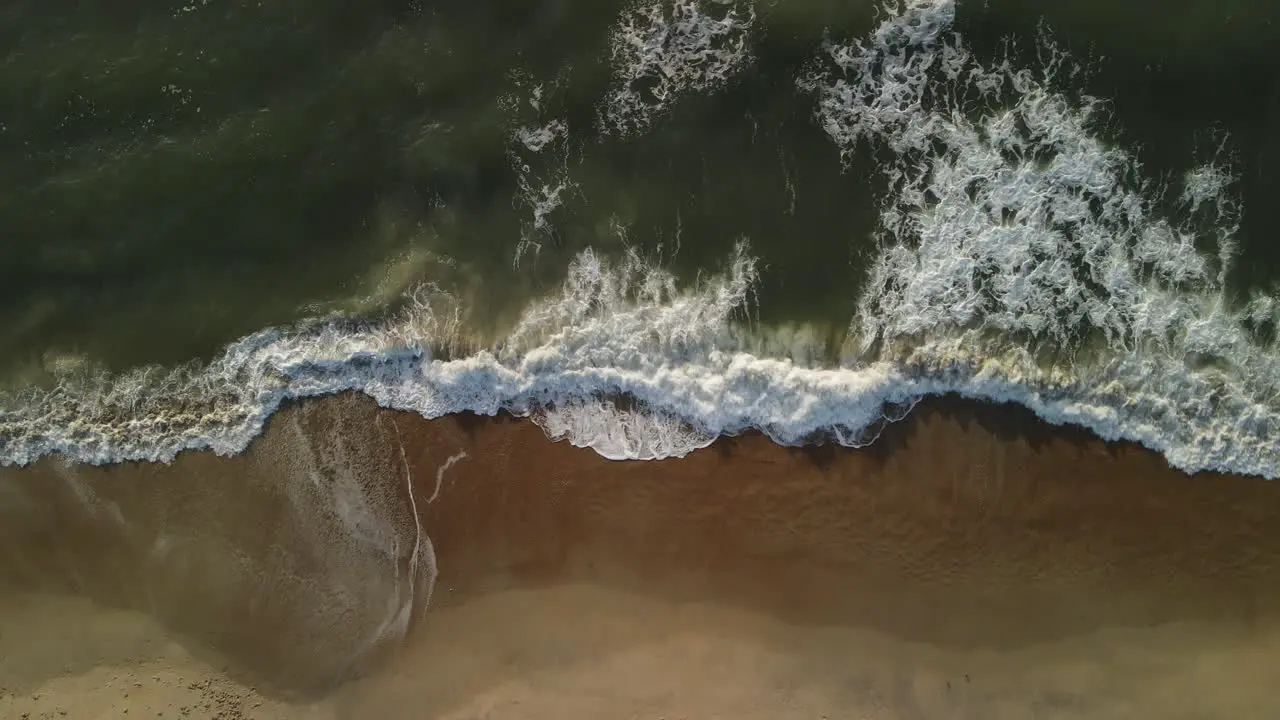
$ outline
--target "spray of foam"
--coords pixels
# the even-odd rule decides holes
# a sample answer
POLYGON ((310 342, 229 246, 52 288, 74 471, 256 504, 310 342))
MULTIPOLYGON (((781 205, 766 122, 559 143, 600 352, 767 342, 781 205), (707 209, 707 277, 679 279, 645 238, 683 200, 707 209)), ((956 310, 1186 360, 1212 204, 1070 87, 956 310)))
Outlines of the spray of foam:
POLYGON ((625 136, 643 131, 683 93, 709 91, 723 84, 750 60, 749 33, 756 19, 753 4, 736 0, 675 0, 669 5, 661 0, 643 2, 625 13, 613 30, 610 58, 615 69, 615 87, 609 92, 599 113, 599 123, 605 131, 625 136))
MULTIPOLYGON (((826 48, 834 71, 812 82, 821 86, 819 119, 846 156, 863 139, 890 149, 893 158, 877 168, 888 175, 892 195, 882 218, 882 252, 874 264, 858 321, 864 343, 918 335, 938 326, 985 326, 1005 335, 1028 336, 1066 349, 1096 335, 1120 353, 1145 346, 1178 353, 1190 339, 1179 335, 1209 312, 1206 295, 1215 303, 1222 295, 1222 277, 1196 249, 1196 240, 1206 239, 1218 246, 1222 272, 1233 254, 1238 212, 1226 192, 1232 178, 1218 164, 1202 167, 1187 175, 1182 200, 1188 220, 1180 226, 1152 215, 1151 206, 1160 193, 1141 177, 1134 156, 1106 145, 1093 133, 1100 102, 1086 96, 1077 107, 1048 86, 1069 65, 1065 55, 1044 38, 1042 79, 1005 61, 992 69, 976 61, 956 35, 943 33, 955 11, 949 2, 917 2, 899 19, 880 28, 871 44, 826 48), (1201 238, 1189 219, 1203 223, 1208 215, 1213 237, 1201 238), (985 107, 979 118, 966 108, 985 107)), ((1236 340, 1227 326, 1194 341, 1204 353, 1235 351, 1236 340)))
POLYGON ((1104 361, 1072 363, 1073 383, 1086 387, 1090 401, 1145 420, 1120 434, 1152 444, 1177 436, 1176 461, 1192 467, 1211 457, 1222 464, 1244 444, 1260 455, 1273 454, 1279 437, 1275 403, 1280 394, 1280 354, 1256 341, 1258 326, 1274 317, 1274 300, 1260 295, 1244 309, 1232 310, 1224 290, 1240 213, 1228 192, 1233 177, 1218 162, 1194 169, 1182 181, 1180 223, 1155 215, 1163 190, 1143 180, 1134 155, 1107 145, 1097 136, 1101 102, 1088 96, 1072 100, 1052 88, 1079 70, 1046 36, 1039 42, 1040 67, 1019 69, 1008 56, 994 66, 978 62, 951 28, 956 11, 952 0, 915 0, 898 6, 868 41, 826 48, 827 66, 801 83, 818 91, 820 122, 848 160, 858 142, 867 142, 892 158, 876 167, 887 174, 890 191, 882 214, 881 247, 853 324, 864 352, 881 345, 908 351, 914 365, 1008 364, 998 372, 1034 386, 1059 385, 1031 358, 1044 347, 1071 358, 1084 348, 1104 361), (1216 247, 1214 259, 1197 252, 1197 244, 1216 247))
POLYGON ((843 445, 866 445, 886 422, 898 419, 922 396, 947 393, 1022 403, 1052 422, 1086 424, 1104 437, 1142 440, 1186 470, 1213 468, 1276 477, 1277 467, 1266 437, 1219 433, 1222 446, 1203 446, 1195 440, 1236 422, 1235 417, 1185 415, 1192 429, 1170 432, 1166 422, 1182 401, 1174 397, 1136 401, 1092 384, 1097 375, 1061 375, 1042 387, 1007 371, 1013 365, 979 355, 964 363, 963 343, 950 348, 947 367, 928 368, 910 362, 877 360, 844 367, 811 367, 741 351, 743 325, 757 271, 754 261, 741 245, 723 272, 689 288, 679 288, 671 275, 631 255, 611 265, 588 251, 575 259, 561 293, 531 306, 504 346, 457 360, 434 359, 421 343, 448 331, 453 321, 424 305, 385 324, 357 330, 328 323, 255 335, 235 345, 210 366, 121 380, 83 376, 46 393, 29 392, 0 416, 0 451, 7 464, 24 464, 56 451, 78 461, 168 460, 186 448, 208 448, 225 455, 242 451, 283 400, 357 389, 384 405, 435 417, 461 411, 531 415, 551 434, 615 459, 650 459, 681 456, 721 435, 758 427, 780 443, 799 444, 822 432, 843 445), (604 400, 623 393, 636 401, 629 409, 604 400))
POLYGON ((53 391, 32 390, 0 401, 0 461, 21 465, 55 452, 80 461, 167 460, 188 447, 241 452, 283 400, 355 390, 383 405, 432 417, 463 411, 531 415, 554 437, 592 448, 608 458, 679 457, 723 434, 758 428, 780 443, 799 444, 820 433, 844 445, 862 446, 924 396, 948 393, 1022 404, 1050 422, 1083 425, 1106 439, 1134 440, 1163 453, 1176 468, 1280 476, 1276 439, 1280 434, 1280 360, 1249 331, 1276 320, 1276 301, 1261 297, 1236 312, 1223 299, 1222 272, 1235 222, 1223 169, 1211 165, 1189 175, 1181 198, 1188 208, 1208 217, 1220 250, 1216 262, 1197 253, 1195 227, 1157 218, 1155 188, 1140 183, 1133 158, 1095 138, 1092 101, 1070 102, 1050 82, 1067 64, 1049 45, 1038 77, 1006 60, 994 68, 978 64, 951 30, 953 3, 919 0, 893 8, 870 39, 850 47, 828 46, 825 66, 802 82, 819 93, 819 118, 846 157, 856 142, 869 141, 890 154, 880 252, 853 324, 856 337, 841 366, 810 366, 747 351, 762 344, 749 312, 758 267, 742 243, 720 272, 688 287, 633 253, 610 263, 587 250, 572 262, 561 291, 530 306, 502 346, 460 359, 436 358, 428 348, 446 345, 459 331, 457 306, 440 294, 421 294, 401 315, 373 326, 324 321, 248 336, 207 367, 141 371, 122 377, 70 375, 53 391), (987 104, 977 118, 958 111, 969 96, 987 104), (1042 363, 1044 347, 1058 349, 1056 362, 1042 363), (625 408, 609 400, 622 394, 634 400, 625 408))
POLYGON ((562 73, 551 85, 535 84, 523 72, 515 71, 511 75, 518 91, 505 96, 500 104, 514 117, 523 120, 514 122, 509 138, 508 156, 517 180, 518 192, 513 200, 516 206, 529 212, 529 219, 522 222, 521 233, 513 255, 512 266, 517 269, 528 254, 536 261, 545 241, 555 239, 556 229, 553 217, 564 205, 567 198, 579 192, 579 185, 572 179, 570 171, 570 127, 564 119, 557 117, 546 119, 553 95, 561 91, 568 74, 562 73))
POLYGON ((530 220, 522 224, 521 237, 513 256, 513 266, 518 268, 523 257, 531 252, 536 258, 542 247, 543 240, 554 235, 554 227, 550 217, 563 206, 566 196, 578 191, 578 184, 571 179, 568 165, 569 148, 568 144, 569 130, 564 120, 556 119, 536 127, 520 126, 513 134, 512 164, 516 172, 519 191, 518 201, 531 212, 530 220), (534 166, 544 166, 534 157, 545 152, 558 155, 561 163, 536 171, 534 166))

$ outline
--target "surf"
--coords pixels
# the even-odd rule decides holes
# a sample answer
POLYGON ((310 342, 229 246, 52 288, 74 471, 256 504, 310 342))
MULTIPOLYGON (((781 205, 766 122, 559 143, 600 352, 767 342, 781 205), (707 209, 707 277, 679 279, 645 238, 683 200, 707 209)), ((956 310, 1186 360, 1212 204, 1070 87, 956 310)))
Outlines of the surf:
MULTIPOLYGON (((1106 440, 1130 440, 1159 452, 1176 468, 1280 477, 1275 451, 1280 429, 1280 356, 1264 339, 1280 320, 1275 299, 1260 294, 1243 304, 1230 303, 1226 283, 1238 220, 1229 157, 1221 156, 1188 174, 1174 192, 1175 217, 1162 214, 1170 190, 1144 179, 1135 154, 1102 139, 1105 103, 1072 93, 1063 81, 1078 69, 1074 60, 1043 35, 1039 66, 977 58, 956 30, 956 3, 945 0, 914 0, 886 5, 875 31, 852 44, 826 43, 796 85, 837 153, 851 162, 861 145, 877 151, 875 166, 847 168, 883 178, 877 255, 857 296, 845 344, 832 356, 806 347, 804 336, 757 322, 755 291, 767 271, 744 238, 718 269, 689 284, 637 249, 613 257, 588 249, 572 259, 559 291, 529 303, 501 342, 470 353, 449 352, 467 332, 455 297, 427 285, 413 291, 399 313, 378 322, 328 318, 262 331, 233 343, 209 364, 145 369, 119 375, 72 369, 51 389, 26 388, 0 400, 0 463, 22 466, 52 454, 77 462, 170 461, 186 449, 240 454, 284 403, 350 391, 365 393, 382 406, 434 418, 463 412, 530 416, 553 438, 591 449, 609 459, 650 460, 683 456, 724 436, 757 429, 782 445, 828 442, 863 447, 924 397, 948 394, 1023 405, 1051 423, 1081 425, 1106 440)), ((637 12, 620 20, 613 55, 619 81, 600 118, 629 133, 656 121, 681 92, 712 92, 749 61, 752 12, 731 4, 710 16, 677 2, 687 13, 637 12), (662 75, 673 84, 656 97, 626 90, 659 68, 695 61, 700 69, 662 75)), ((521 239, 515 262, 548 226, 573 173, 568 165, 547 184, 532 176, 520 183, 532 198, 530 234, 521 239)), ((550 123, 512 136, 531 155, 558 152, 573 128, 550 123)))

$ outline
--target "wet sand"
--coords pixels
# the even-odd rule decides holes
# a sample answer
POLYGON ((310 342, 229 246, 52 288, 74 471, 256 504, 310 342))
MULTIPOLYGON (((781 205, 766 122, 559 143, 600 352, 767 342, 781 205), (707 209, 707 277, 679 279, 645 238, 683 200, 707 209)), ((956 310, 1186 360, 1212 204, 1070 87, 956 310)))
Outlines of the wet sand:
POLYGON ((1280 656, 1280 485, 1252 478, 1180 474, 1140 447, 1102 443, 1076 430, 1046 427, 1021 410, 944 400, 927 403, 866 450, 781 448, 756 435, 724 440, 683 460, 621 464, 546 438, 531 421, 460 416, 433 421, 378 409, 365 399, 343 396, 294 406, 274 417, 264 437, 236 459, 189 452, 172 464, 71 468, 52 461, 24 470, 0 469, 0 689, 0 717, 122 717, 141 717, 470 718, 1266 718, 1280 716, 1272 675, 1280 656))

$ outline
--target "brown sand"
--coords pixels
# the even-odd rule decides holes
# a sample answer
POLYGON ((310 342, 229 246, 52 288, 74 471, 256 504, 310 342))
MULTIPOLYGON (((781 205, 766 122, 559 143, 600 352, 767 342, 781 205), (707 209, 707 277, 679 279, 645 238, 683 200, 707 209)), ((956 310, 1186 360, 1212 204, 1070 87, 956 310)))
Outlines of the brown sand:
POLYGON ((266 435, 236 459, 189 452, 173 464, 70 468, 53 461, 0 475, 0 717, 145 718, 681 718, 1272 718, 1280 716, 1280 485, 1256 479, 1178 473, 1141 448, 1104 444, 1075 431, 1045 427, 1019 410, 940 401, 921 408, 869 449, 786 449, 757 436, 722 441, 683 460, 621 464, 546 438, 530 421, 461 417, 432 421, 377 409, 361 398, 345 396, 295 406, 274 417, 266 435), (440 572, 428 612, 410 562, 419 522, 433 544, 440 572), (406 639, 386 621, 412 596, 413 626, 406 639))

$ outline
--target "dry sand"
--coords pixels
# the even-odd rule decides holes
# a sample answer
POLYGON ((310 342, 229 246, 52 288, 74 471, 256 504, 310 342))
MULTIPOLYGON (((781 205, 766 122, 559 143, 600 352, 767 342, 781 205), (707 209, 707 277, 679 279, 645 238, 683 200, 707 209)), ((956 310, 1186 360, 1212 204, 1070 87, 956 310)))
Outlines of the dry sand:
POLYGON ((274 418, 265 437, 237 459, 190 452, 173 464, 71 469, 52 462, 0 476, 0 718, 369 718, 377 720, 505 718, 907 718, 955 720, 1014 718, 1280 718, 1280 485, 1255 479, 1176 473, 1150 452, 1043 426, 1019 410, 934 401, 865 450, 780 448, 757 436, 726 440, 680 461, 613 463, 546 437, 529 421, 461 417, 430 421, 377 409, 360 398, 340 397, 293 407, 274 418), (419 523, 431 540, 439 572, 428 612, 410 563, 419 523), (389 619, 406 602, 415 621, 406 636, 389 619))

